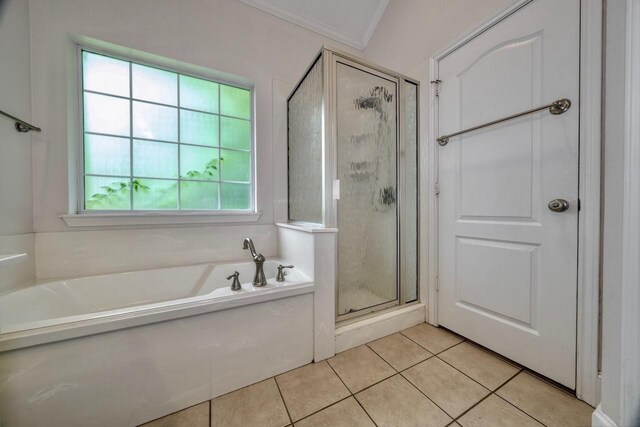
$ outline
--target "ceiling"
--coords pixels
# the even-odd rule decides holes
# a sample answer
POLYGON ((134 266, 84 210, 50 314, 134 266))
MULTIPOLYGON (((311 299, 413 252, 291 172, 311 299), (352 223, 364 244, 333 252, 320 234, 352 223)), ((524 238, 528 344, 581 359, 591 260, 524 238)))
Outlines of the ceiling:
POLYGON ((242 2, 315 32, 355 48, 363 50, 367 45, 387 5, 390 0, 283 0, 239 0, 242 2))

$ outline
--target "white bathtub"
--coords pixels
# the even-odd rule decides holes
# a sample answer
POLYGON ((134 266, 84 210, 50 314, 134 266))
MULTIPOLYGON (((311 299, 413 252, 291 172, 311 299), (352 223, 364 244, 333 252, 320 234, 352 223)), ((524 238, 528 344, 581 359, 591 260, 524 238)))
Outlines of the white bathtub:
POLYGON ((7 338, 19 332, 30 331, 29 337, 42 336, 40 340, 29 340, 25 344, 32 344, 53 341, 58 335, 63 339, 70 337, 69 333, 55 334, 61 330, 78 329, 76 336, 105 331, 104 323, 115 322, 113 329, 207 312, 264 300, 274 293, 290 293, 310 285, 312 280, 296 269, 286 270, 285 282, 276 282, 278 260, 269 260, 264 263, 264 271, 268 281, 267 286, 256 288, 251 284, 255 270, 255 264, 251 262, 204 264, 139 271, 41 282, 0 296, 0 350, 21 347, 16 342, 9 346, 7 338), (225 279, 236 271, 240 272, 241 289, 237 292, 230 289, 231 281, 225 279), (98 325, 102 327, 90 328, 98 325))
POLYGON ((0 295, 0 426, 134 426, 311 362, 314 349, 314 282, 297 268, 289 270, 284 282, 275 282, 277 259, 265 262, 266 287, 256 288, 250 285, 256 268, 252 262, 206 264, 43 282, 15 291, 0 295), (232 292, 226 277, 239 270, 242 290, 232 292))

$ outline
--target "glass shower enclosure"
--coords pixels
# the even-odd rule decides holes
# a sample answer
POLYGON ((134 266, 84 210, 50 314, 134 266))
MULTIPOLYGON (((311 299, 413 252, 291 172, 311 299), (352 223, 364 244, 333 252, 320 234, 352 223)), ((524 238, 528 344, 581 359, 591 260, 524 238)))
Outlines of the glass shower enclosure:
POLYGON ((323 48, 288 99, 288 159, 289 221, 314 224, 338 229, 336 309, 336 319, 341 320, 416 301, 418 294, 418 82, 341 52, 323 48))

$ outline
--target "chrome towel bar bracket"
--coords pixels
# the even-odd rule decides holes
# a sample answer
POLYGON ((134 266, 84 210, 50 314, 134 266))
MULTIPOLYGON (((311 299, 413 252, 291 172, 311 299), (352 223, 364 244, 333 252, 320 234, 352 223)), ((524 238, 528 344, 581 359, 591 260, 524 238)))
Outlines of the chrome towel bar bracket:
POLYGON ((32 125, 7 113, 0 110, 0 115, 1 115, 15 122, 15 128, 18 132, 25 133, 31 131, 41 132, 41 128, 32 125))
POLYGON ((569 110, 571 103, 570 99, 563 98, 546 105, 508 116, 466 129, 447 135, 443 135, 437 139, 440 146, 444 146, 449 142, 449 138, 486 127, 536 112, 546 109, 548 109, 551 114, 555 115, 559 115, 569 110))

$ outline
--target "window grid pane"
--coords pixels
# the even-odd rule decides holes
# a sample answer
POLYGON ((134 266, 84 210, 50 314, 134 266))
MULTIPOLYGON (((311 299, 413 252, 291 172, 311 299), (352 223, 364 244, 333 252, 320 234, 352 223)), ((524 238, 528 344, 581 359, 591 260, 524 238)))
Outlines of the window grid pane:
POLYGON ((160 179, 149 179, 138 177, 133 179, 133 210, 177 210, 178 206, 177 188, 179 183, 178 180, 160 179))
MULTIPOLYGON (((121 142, 115 158, 96 159, 94 154, 85 151, 84 210, 190 210, 251 209, 252 150, 251 139, 251 94, 248 90, 103 55, 109 65, 126 63, 129 77, 120 76, 120 81, 128 84, 128 89, 104 90, 95 77, 84 74, 98 68, 100 61, 94 61, 89 68, 87 58, 100 55, 83 50, 82 82, 92 81, 93 87, 83 87, 84 99, 99 100, 106 108, 85 101, 83 123, 84 145, 86 150, 97 147, 92 141, 117 137, 121 142), (104 166, 128 161, 128 166, 119 165, 116 169, 95 166, 86 162, 88 153, 104 166), (162 148, 162 153, 153 152, 153 147, 162 148), (175 153, 174 161, 169 160, 171 153, 175 153), (128 169, 128 176, 119 174, 128 169)), ((98 70, 103 76, 108 76, 108 70, 98 70)))

